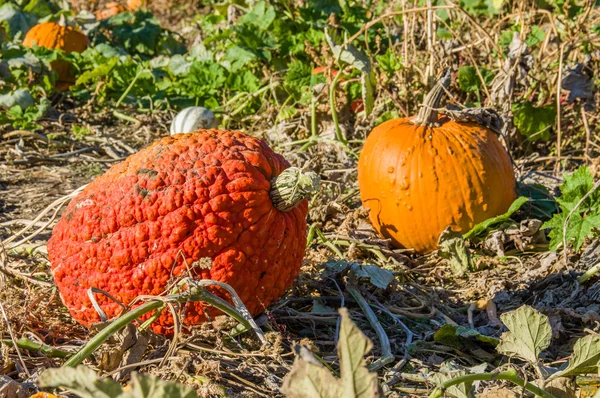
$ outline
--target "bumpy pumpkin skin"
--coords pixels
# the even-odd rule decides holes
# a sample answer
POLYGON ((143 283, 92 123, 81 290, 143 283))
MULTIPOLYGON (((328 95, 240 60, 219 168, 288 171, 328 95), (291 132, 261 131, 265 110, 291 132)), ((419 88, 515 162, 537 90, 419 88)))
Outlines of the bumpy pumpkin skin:
MULTIPOLYGON (((269 197, 270 181, 290 165, 260 140, 242 133, 217 130, 200 130, 194 133, 166 137, 114 166, 84 189, 69 205, 55 228, 47 246, 53 275, 63 301, 74 318, 86 327, 101 320, 86 295, 90 287, 104 289, 126 305, 139 295, 163 295, 173 282, 184 276, 192 276, 197 279, 214 279, 230 284, 240 296, 252 314, 257 314, 284 293, 299 273, 306 243, 306 216, 309 203, 305 200, 286 214, 275 209, 269 197), (205 257, 212 259, 212 269, 206 269, 205 257)), ((206 306, 201 303, 185 304, 185 323, 191 325, 205 321, 206 306)), ((110 318, 121 314, 121 307, 102 295, 96 294, 97 301, 110 318)), ((172 322, 167 310, 152 326, 157 333, 171 333, 172 322)))
POLYGON ((367 138, 359 158, 358 177, 361 199, 364 206, 370 210, 369 217, 376 230, 383 236, 391 239, 395 246, 414 249, 419 253, 427 253, 436 250, 440 234, 449 226, 456 231, 466 232, 478 223, 497 215, 505 213, 516 198, 516 182, 509 155, 491 130, 473 123, 455 122, 439 117, 440 127, 419 126, 412 123, 412 117, 388 121, 376 127, 367 138))
MULTIPOLYGON (((37 25, 30 29, 24 38, 23 45, 31 48, 35 42, 39 46, 51 49, 59 49, 66 53, 76 52, 81 53, 87 48, 89 41, 86 35, 68 26, 63 26, 54 22, 47 22, 37 25)), ((71 75, 69 69, 70 65, 67 61, 58 60, 51 62, 51 66, 58 76, 56 87, 59 91, 66 89, 76 81, 75 77, 71 75)))

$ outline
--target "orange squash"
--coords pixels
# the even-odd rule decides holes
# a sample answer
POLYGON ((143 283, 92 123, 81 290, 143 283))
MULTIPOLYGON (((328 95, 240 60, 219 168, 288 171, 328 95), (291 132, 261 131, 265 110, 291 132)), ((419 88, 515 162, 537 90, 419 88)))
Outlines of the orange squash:
POLYGON ((510 157, 493 131, 476 123, 452 121, 436 112, 445 88, 450 82, 450 75, 446 74, 427 96, 418 116, 387 121, 376 127, 367 138, 359 158, 358 179, 361 200, 364 207, 370 210, 369 217, 376 230, 385 238, 389 238, 396 247, 412 248, 419 253, 429 253, 437 248, 439 236, 449 225, 454 231, 467 232, 475 225, 491 217, 505 213, 517 196, 515 176, 510 157))
MULTIPOLYGON (((55 22, 47 22, 36 25, 28 31, 23 41, 23 45, 31 48, 35 42, 39 46, 54 49, 59 49, 66 53, 77 52, 79 53, 85 50, 89 42, 87 36, 81 32, 71 27, 55 22)), ((58 75, 58 80, 56 86, 56 90, 65 90, 75 82, 75 78, 69 71, 70 66, 69 62, 61 60, 56 60, 51 63, 51 67, 58 75)))
POLYGON ((116 2, 110 2, 105 5, 105 8, 97 12, 96 15, 97 20, 105 20, 110 18, 126 10, 124 6, 116 2))
POLYGON ((146 6, 146 1, 144 0, 127 0, 127 9, 131 11, 136 11, 142 8, 145 8, 146 6))

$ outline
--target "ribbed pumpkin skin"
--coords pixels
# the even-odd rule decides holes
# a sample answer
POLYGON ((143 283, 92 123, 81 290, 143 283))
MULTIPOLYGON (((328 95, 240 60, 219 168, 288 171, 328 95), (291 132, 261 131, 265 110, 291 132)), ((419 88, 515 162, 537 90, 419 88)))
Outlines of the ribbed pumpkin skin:
POLYGON ((397 247, 413 248, 419 253, 427 253, 436 250, 440 234, 450 225, 456 231, 467 232, 476 224, 494 216, 505 213, 516 198, 516 182, 509 155, 491 130, 473 123, 455 122, 440 118, 441 127, 416 126, 409 118, 388 121, 376 127, 367 138, 360 156, 358 168, 358 179, 361 199, 364 206, 370 210, 370 220, 381 235, 392 240, 397 247))
MULTIPOLYGON (((219 130, 200 130, 194 133, 166 137, 114 166, 87 186, 68 206, 55 228, 47 246, 54 279, 64 303, 77 321, 86 326, 100 320, 85 292, 91 287, 104 289, 126 305, 139 295, 163 295, 180 276, 191 276, 197 279, 214 279, 230 284, 240 296, 252 314, 256 314, 282 295, 299 273, 306 243, 307 199, 286 213, 275 209, 269 195, 270 179, 278 175, 290 165, 260 140, 242 133, 219 130), (207 269, 200 259, 212 258, 212 269, 207 269)), ((185 307, 185 323, 189 325, 204 322, 206 306, 201 303, 187 303, 185 307)), ((96 299, 109 318, 116 316, 122 311, 118 304, 98 293, 96 299)), ((167 310, 152 326, 157 333, 170 333, 173 321, 167 310)))
MULTIPOLYGON (((35 42, 39 46, 51 49, 60 49, 66 53, 76 52, 81 53, 87 48, 89 41, 86 35, 68 26, 63 26, 54 22, 47 22, 37 25, 30 29, 24 38, 23 45, 31 48, 35 42)), ((77 80, 70 74, 69 69, 70 64, 67 61, 57 60, 51 63, 51 67, 58 74, 57 89, 66 89, 77 80)))

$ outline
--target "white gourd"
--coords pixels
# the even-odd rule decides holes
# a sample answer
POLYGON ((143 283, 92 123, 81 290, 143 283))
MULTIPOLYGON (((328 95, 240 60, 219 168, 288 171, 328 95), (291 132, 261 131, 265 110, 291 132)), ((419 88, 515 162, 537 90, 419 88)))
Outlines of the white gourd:
POLYGON ((177 114, 173 120, 170 127, 170 135, 193 132, 199 129, 205 129, 216 128, 217 124, 214 113, 210 110, 203 107, 195 106, 197 107, 189 107, 184 109, 177 114))

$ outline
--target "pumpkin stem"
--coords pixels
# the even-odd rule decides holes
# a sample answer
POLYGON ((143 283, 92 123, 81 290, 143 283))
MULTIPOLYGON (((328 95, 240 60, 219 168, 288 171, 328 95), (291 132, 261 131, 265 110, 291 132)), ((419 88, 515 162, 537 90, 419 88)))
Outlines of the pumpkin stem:
POLYGON ((413 121, 414 124, 424 126, 433 126, 437 124, 438 116, 437 110, 440 106, 440 102, 443 95, 450 85, 451 77, 450 69, 446 69, 441 78, 437 81, 435 85, 427 95, 417 116, 413 121))
POLYGON ((282 172, 279 176, 271 179, 271 189, 269 194, 275 208, 284 212, 288 212, 298 205, 302 200, 317 192, 320 187, 320 177, 313 171, 303 172, 300 168, 294 167, 290 167, 282 172))

